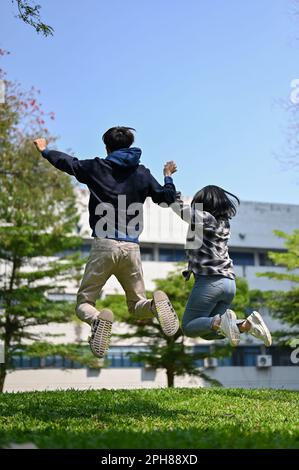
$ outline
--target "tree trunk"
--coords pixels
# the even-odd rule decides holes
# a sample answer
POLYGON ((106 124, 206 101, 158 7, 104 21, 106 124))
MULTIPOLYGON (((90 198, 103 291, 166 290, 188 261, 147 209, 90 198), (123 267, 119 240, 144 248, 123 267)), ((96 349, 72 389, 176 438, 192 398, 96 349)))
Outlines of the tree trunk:
POLYGON ((11 296, 13 289, 18 266, 20 266, 20 261, 19 263, 14 256, 11 276, 9 282, 9 287, 7 291, 9 294, 9 299, 4 307, 5 313, 4 339, 4 363, 0 365, 0 393, 3 393, 5 380, 7 373, 7 369, 9 354, 9 350, 11 343, 12 333, 10 320, 9 315, 7 312, 7 308, 11 306, 11 296))
POLYGON ((2 393, 3 392, 5 380, 7 372, 6 369, 6 364, 0 364, 0 393, 2 393))
POLYGON ((172 369, 169 370, 168 368, 166 373, 167 375, 167 386, 170 387, 174 387, 174 379, 175 375, 172 369))

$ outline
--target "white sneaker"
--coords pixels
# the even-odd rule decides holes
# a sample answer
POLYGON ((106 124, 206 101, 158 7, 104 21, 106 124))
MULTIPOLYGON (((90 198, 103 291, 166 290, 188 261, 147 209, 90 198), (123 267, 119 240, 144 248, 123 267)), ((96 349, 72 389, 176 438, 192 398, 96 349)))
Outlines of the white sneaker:
POLYGON ((156 311, 156 316, 160 324, 163 331, 166 336, 174 336, 177 332, 179 328, 179 320, 175 311, 167 295, 162 291, 156 291, 153 295, 154 306, 156 311))
POLYGON ((263 341, 265 345, 265 346, 269 347, 272 343, 272 339, 271 334, 262 317, 260 313, 256 311, 254 311, 251 315, 247 317, 247 321, 251 324, 251 328, 250 329, 247 333, 263 341))
POLYGON ((220 323, 218 332, 228 338, 229 342, 231 346, 238 346, 238 345, 240 341, 240 332, 236 322, 237 318, 235 312, 231 311, 233 310, 228 309, 220 318, 220 323))
POLYGON ((88 341, 89 341, 91 351, 95 356, 99 358, 103 358, 109 347, 112 328, 113 318, 113 314, 111 310, 107 309, 102 309, 99 313, 98 317, 93 322, 91 326, 91 336, 88 341))

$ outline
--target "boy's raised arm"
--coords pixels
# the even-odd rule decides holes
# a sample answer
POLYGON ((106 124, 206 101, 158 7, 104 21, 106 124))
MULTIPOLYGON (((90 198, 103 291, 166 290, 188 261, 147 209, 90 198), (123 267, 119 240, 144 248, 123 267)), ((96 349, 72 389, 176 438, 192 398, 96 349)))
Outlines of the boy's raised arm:
POLYGON ((175 162, 171 161, 172 162, 167 162, 164 166, 164 186, 161 186, 155 178, 150 174, 150 178, 149 195, 155 203, 159 204, 162 203, 166 203, 170 205, 175 201, 176 193, 176 189, 171 175, 178 170, 175 162))
MULTIPOLYGON (((191 209, 189 205, 184 203, 182 199, 181 198, 181 192, 176 191, 175 195, 175 199, 171 205, 172 210, 180 217, 186 222, 189 224, 191 221, 191 209)), ((173 173, 177 171, 177 167, 175 163, 176 162, 171 161, 165 163, 163 172, 164 172, 165 179, 172 175, 173 173)))
POLYGON ((47 147, 47 140, 43 138, 39 138, 34 141, 34 143, 37 149, 42 155, 46 159, 55 167, 60 170, 67 173, 72 176, 75 176, 78 181, 82 183, 86 183, 86 175, 87 177, 86 167, 89 161, 85 160, 81 161, 76 158, 69 155, 60 151, 52 150, 47 147))

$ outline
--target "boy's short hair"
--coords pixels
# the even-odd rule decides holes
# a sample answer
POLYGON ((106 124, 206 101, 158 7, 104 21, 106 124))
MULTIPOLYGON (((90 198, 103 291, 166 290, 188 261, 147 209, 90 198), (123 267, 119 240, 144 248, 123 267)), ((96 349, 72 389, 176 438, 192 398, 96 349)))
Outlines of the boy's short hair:
POLYGON ((134 140, 134 135, 132 131, 136 130, 133 128, 121 126, 116 126, 118 127, 113 127, 109 129, 103 134, 102 139, 107 149, 111 152, 124 148, 129 148, 133 144, 134 140))

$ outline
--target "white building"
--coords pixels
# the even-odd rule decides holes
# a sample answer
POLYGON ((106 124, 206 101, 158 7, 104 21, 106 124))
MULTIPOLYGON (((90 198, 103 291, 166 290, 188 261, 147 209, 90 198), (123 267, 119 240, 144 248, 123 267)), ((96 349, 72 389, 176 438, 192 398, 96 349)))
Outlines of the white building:
MULTIPOLYGON (((102 369, 100 373, 83 368, 59 358, 49 358, 45 361, 24 359, 18 363, 18 369, 10 373, 6 382, 6 390, 33 390, 38 389, 106 387, 105 388, 157 387, 166 385, 165 371, 154 372, 130 361, 126 355, 128 351, 135 350, 143 346, 130 342, 120 344, 113 341, 108 356, 110 367, 102 369)), ((283 240, 273 234, 274 229, 290 233, 299 228, 299 205, 250 202, 243 201, 236 216, 232 221, 232 236, 230 242, 230 253, 235 265, 235 270, 238 276, 245 277, 251 289, 272 290, 289 290, 293 283, 286 281, 279 282, 263 278, 258 278, 255 273, 269 271, 284 272, 283 268, 272 266, 267 256, 268 251, 284 251, 283 240)), ((299 389, 299 369, 290 360, 290 350, 273 346, 267 350, 251 337, 244 336, 244 340, 239 347, 235 349, 232 356, 220 361, 200 362, 199 367, 206 367, 209 375, 218 380, 225 386, 236 387, 265 387, 299 389)), ((177 268, 177 261, 184 261, 184 247, 187 225, 174 213, 169 209, 161 208, 147 200, 144 209, 144 228, 140 241, 146 288, 151 291, 155 288, 154 279, 164 277, 171 271, 177 268)), ((83 240, 83 252, 87 255, 91 242, 87 206, 89 192, 83 189, 80 193, 79 203, 81 214, 79 232, 83 240)), ((74 341, 79 338, 87 338, 89 331, 88 326, 76 323, 67 325, 51 325, 51 331, 66 334, 62 341, 74 341)), ((121 286, 113 276, 104 288, 103 295, 122 292, 121 286)), ((176 386, 204 385, 201 380, 190 377, 176 378, 176 386)), ((203 351, 208 351, 212 343, 201 340, 191 340, 190 345, 203 351)), ((75 299, 77 286, 70 284, 67 289, 64 298, 75 299)), ((272 330, 281 328, 278 322, 267 316, 266 320, 272 330)))

